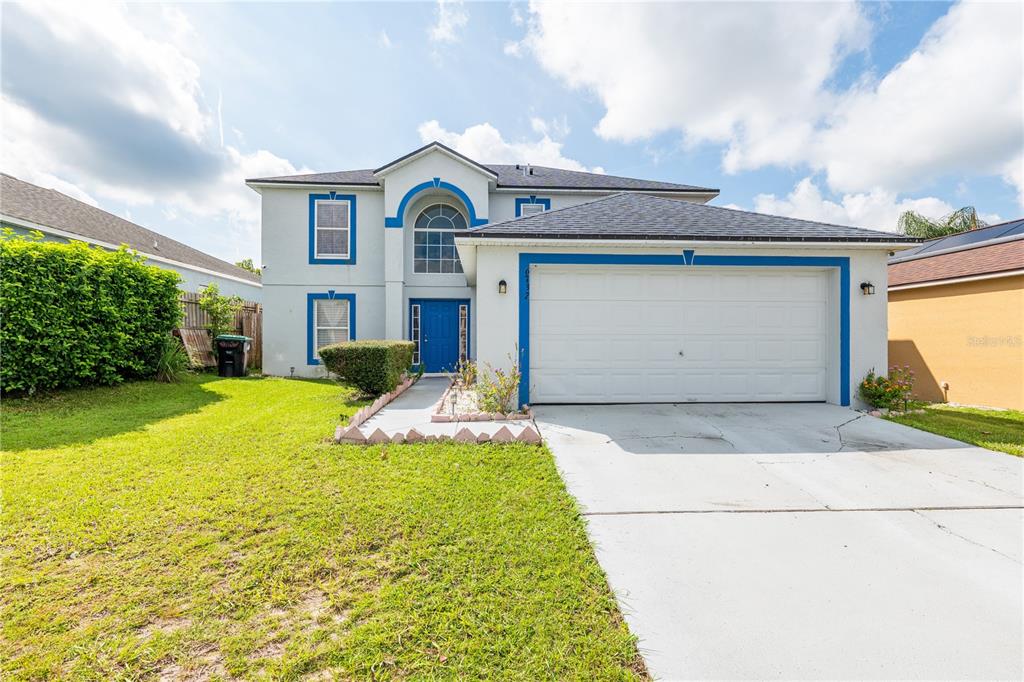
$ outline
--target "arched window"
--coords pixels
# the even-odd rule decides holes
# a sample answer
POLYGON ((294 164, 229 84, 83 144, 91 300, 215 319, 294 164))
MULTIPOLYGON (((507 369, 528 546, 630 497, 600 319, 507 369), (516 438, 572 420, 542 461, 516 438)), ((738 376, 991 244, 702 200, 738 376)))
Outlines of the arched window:
POLYGON ((467 221, 460 211, 449 205, 440 203, 429 206, 420 213, 415 222, 414 233, 414 273, 463 273, 462 267, 454 243, 455 232, 467 230, 467 221))

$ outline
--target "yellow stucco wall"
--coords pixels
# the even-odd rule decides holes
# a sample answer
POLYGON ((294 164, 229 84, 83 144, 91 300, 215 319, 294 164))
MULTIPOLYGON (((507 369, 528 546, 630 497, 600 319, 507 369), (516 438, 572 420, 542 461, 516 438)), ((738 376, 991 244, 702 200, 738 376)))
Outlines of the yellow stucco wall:
POLYGON ((915 394, 925 400, 1018 409, 1024 408, 1024 275, 916 288, 889 292, 888 320, 889 365, 910 365, 917 375, 915 394), (945 393, 940 386, 947 381, 950 387, 945 393))

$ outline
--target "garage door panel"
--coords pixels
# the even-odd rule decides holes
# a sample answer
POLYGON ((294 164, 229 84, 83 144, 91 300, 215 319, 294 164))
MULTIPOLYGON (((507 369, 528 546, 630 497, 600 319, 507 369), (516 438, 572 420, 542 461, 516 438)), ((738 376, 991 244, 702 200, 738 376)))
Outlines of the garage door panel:
POLYGON ((756 268, 644 267, 622 266, 535 266, 531 273, 530 392, 532 402, 652 402, 772 400, 823 400, 827 391, 831 315, 828 311, 830 278, 825 271, 791 271, 769 272, 756 268))

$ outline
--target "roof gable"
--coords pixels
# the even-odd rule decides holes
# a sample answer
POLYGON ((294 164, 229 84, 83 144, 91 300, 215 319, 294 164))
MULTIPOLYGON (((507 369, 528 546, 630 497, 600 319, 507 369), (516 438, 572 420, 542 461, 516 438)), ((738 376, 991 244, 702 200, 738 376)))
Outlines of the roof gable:
POLYGON ((492 180, 497 180, 498 175, 488 167, 473 160, 438 142, 434 141, 384 165, 372 171, 375 177, 382 177, 397 169, 431 153, 441 153, 485 175, 492 180))
POLYGON ((491 238, 573 239, 759 241, 802 242, 867 242, 886 243, 901 242, 918 243, 917 239, 891 233, 755 213, 636 193, 619 193, 585 203, 484 226, 470 231, 472 237, 491 238))

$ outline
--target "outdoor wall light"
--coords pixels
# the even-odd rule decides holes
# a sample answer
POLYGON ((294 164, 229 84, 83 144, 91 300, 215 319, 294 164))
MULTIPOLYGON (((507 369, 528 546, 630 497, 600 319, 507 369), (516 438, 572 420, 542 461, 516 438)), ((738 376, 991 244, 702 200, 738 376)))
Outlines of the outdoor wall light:
POLYGON ((869 282, 863 282, 859 285, 863 295, 872 295, 875 293, 875 289, 874 285, 869 282))
POLYGON ((504 279, 498 282, 498 294, 507 294, 507 284, 504 279))

